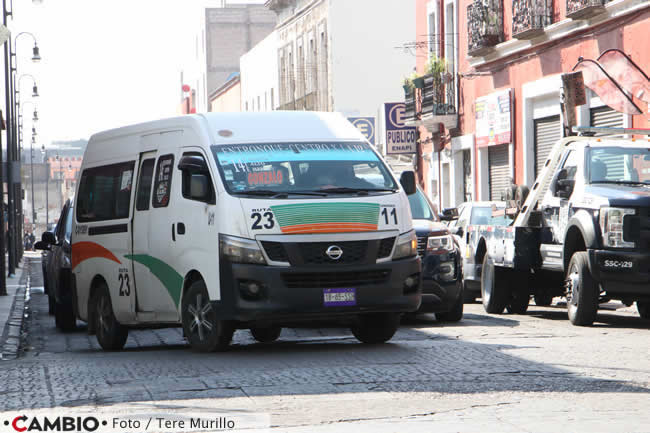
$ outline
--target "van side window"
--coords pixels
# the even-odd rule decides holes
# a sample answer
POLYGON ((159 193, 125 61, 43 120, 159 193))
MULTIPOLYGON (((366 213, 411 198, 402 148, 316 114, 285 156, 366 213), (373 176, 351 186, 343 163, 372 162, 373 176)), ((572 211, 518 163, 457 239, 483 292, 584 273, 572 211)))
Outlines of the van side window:
POLYGON ((152 202, 154 208, 167 207, 169 203, 173 170, 174 156, 170 154, 159 157, 157 165, 155 179, 152 202))
MULTIPOLYGON (((199 201, 214 204, 215 198, 213 183, 209 174, 200 173, 193 173, 188 170, 182 170, 182 196, 189 200, 199 201)), ((204 163, 206 162, 204 157, 201 153, 195 152, 188 152, 183 154, 183 156, 192 156, 202 159, 204 163)))
POLYGON ((134 161, 91 168, 84 170, 81 177, 77 210, 77 221, 82 222, 88 222, 127 218, 129 214, 132 182, 134 167, 134 161))
POLYGON ((152 181, 155 158, 144 160, 141 166, 141 170, 139 176, 136 204, 136 208, 138 211, 149 210, 149 198, 150 200, 152 181))

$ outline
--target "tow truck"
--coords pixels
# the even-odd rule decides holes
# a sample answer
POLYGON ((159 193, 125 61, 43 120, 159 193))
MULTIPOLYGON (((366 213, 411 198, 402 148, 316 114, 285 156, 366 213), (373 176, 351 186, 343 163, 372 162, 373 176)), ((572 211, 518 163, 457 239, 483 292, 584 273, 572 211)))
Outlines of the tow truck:
POLYGON ((500 314, 507 308, 510 313, 522 314, 526 312, 531 295, 547 297, 566 296, 569 320, 575 326, 589 326, 596 320, 599 304, 618 299, 628 306, 635 302, 641 318, 650 318, 650 139, 616 138, 626 136, 650 136, 650 130, 600 127, 574 127, 573 131, 579 135, 563 138, 555 145, 530 191, 519 186, 507 209, 500 212, 513 218, 509 226, 474 226, 468 233, 468 249, 473 247, 481 283, 482 304, 487 313, 500 314))

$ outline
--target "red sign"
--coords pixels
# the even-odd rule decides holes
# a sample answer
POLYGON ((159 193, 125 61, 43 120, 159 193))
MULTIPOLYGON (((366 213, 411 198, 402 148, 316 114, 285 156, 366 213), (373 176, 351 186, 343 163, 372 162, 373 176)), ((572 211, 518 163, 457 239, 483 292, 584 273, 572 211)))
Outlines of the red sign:
POLYGON ((252 172, 248 174, 248 185, 265 185, 282 184, 283 180, 283 174, 281 170, 276 171, 270 171, 256 172, 252 172))

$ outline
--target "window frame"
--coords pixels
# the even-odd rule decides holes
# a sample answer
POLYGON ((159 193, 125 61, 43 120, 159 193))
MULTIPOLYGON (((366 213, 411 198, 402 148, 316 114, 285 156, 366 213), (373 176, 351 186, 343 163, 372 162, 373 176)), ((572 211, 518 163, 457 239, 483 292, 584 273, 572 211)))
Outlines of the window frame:
POLYGON ((153 185, 151 197, 152 205, 154 209, 160 208, 164 208, 168 207, 171 200, 171 194, 173 178, 175 156, 172 152, 168 154, 160 155, 157 159, 156 163, 156 167, 155 174, 153 178, 153 185), (162 162, 167 160, 171 160, 169 178, 167 188, 168 186, 167 194, 166 194, 168 198, 166 203, 162 204, 156 198, 156 191, 159 187, 162 182, 165 182, 165 180, 158 180, 160 173, 160 167, 162 162))
POLYGON ((138 181, 136 190, 135 201, 135 207, 137 211, 146 211, 150 209, 150 203, 152 199, 152 194, 154 178, 154 170, 156 166, 156 159, 157 158, 153 157, 142 160, 138 174, 138 181), (140 189, 142 185, 142 177, 143 169, 146 163, 151 162, 151 178, 149 182, 149 187, 147 196, 143 203, 146 207, 140 209, 140 189))
MULTIPOLYGON (((86 168, 82 172, 80 177, 79 194, 75 214, 77 222, 82 223, 90 223, 117 220, 129 218, 131 207, 131 199, 133 195, 133 176, 135 173, 135 160, 132 160, 86 168), (114 201, 112 210, 113 216, 108 218, 99 218, 97 217, 91 218, 80 215, 82 208, 78 203, 83 203, 85 198, 82 194, 85 186, 84 180, 91 176, 99 176, 95 173, 110 169, 121 170, 118 176, 113 176, 113 191, 112 193, 114 201), (131 171, 131 193, 129 197, 128 211, 126 216, 117 216, 117 195, 120 190, 118 187, 123 175, 126 171, 131 171)), ((96 186, 93 183, 93 188, 96 186)))

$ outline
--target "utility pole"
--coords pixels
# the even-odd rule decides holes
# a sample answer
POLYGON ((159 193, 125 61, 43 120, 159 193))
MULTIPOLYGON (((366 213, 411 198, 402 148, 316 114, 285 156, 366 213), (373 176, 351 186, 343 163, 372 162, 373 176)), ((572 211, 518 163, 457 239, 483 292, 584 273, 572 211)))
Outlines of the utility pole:
MULTIPOLYGON (((5 263, 5 238, 6 232, 4 228, 5 227, 4 196, 3 163, 2 146, 2 136, 0 133, 0 183, 2 191, 0 203, 1 208, 0 211, 0 296, 7 296, 6 284, 5 263)), ((0 109, 0 130, 4 129, 4 120, 0 109)))
MULTIPOLYGON (((13 130, 15 126, 13 93, 12 80, 13 72, 11 50, 11 37, 5 44, 4 50, 5 70, 5 89, 7 118, 6 125, 7 147, 7 171, 8 201, 8 228, 7 232, 8 254, 8 267, 7 271, 9 275, 13 275, 15 271, 16 248, 15 247, 15 218, 16 214, 15 197, 16 190, 13 180, 14 156, 14 146, 15 146, 13 130)), ((11 15, 13 11, 7 12, 7 0, 3 0, 3 23, 7 27, 7 17, 11 15)), ((4 263, 4 255, 2 260, 4 263)))

